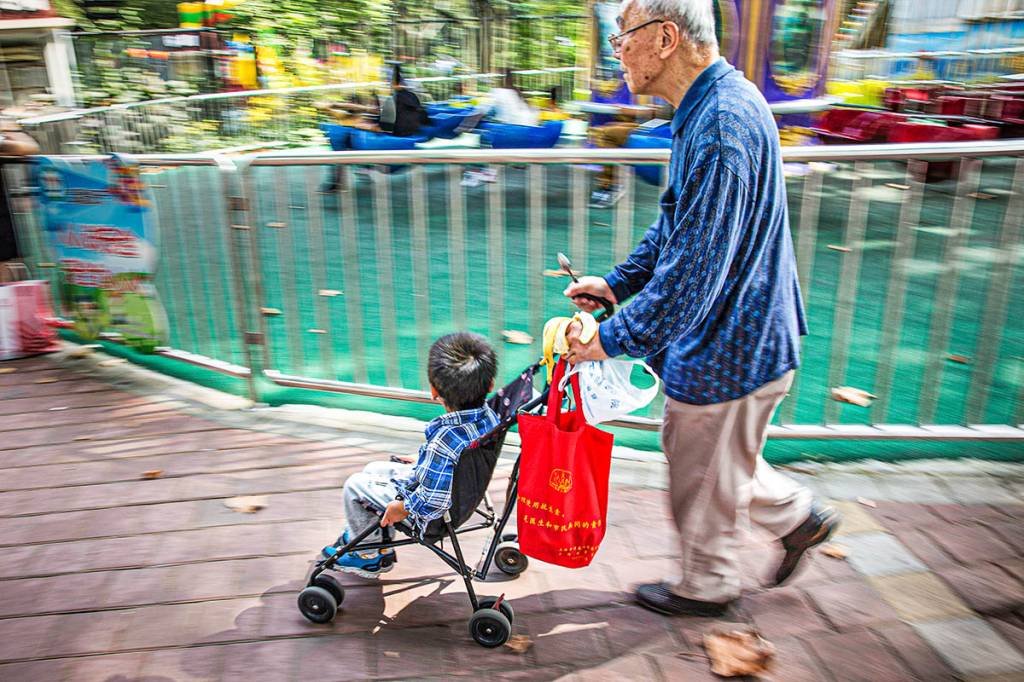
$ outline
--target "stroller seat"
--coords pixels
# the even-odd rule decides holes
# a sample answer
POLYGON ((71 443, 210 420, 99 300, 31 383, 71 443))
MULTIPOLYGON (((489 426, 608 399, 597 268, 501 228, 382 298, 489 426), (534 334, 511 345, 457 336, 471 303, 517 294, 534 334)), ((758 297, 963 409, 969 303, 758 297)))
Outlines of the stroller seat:
MULTIPOLYGON (((520 551, 514 534, 502 534, 514 507, 518 475, 518 459, 513 465, 502 513, 498 516, 487 494, 508 429, 514 424, 520 412, 533 410, 543 405, 545 396, 534 397, 533 378, 541 366, 535 363, 486 401, 498 418, 498 424, 493 430, 471 443, 460 455, 453 475, 451 505, 442 517, 429 522, 422 533, 406 520, 394 525, 407 539, 391 539, 385 536, 382 542, 365 542, 377 528, 373 523, 346 543, 340 539, 333 544, 337 551, 328 558, 318 561, 298 599, 299 609, 309 621, 328 624, 333 619, 345 595, 343 587, 324 573, 333 567, 338 558, 351 551, 370 551, 412 544, 422 544, 463 577, 474 613, 469 622, 470 633, 479 644, 493 648, 505 643, 510 635, 514 612, 503 597, 478 599, 472 584, 473 579, 486 580, 492 560, 504 574, 515 576, 526 570, 529 561, 520 551), (472 569, 466 565, 458 539, 458 534, 492 528, 492 538, 478 568, 472 569), (450 540, 454 556, 438 546, 445 537, 450 540), (469 523, 475 514, 483 519, 477 523, 469 523)), ((363 500, 362 505, 380 516, 384 510, 377 504, 363 500)))

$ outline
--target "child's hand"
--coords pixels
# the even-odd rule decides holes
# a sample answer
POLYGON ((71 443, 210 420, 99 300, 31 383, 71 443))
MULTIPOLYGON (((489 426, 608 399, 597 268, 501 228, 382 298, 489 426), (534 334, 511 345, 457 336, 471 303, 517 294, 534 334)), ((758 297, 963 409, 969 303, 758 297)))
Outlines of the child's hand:
POLYGON ((402 521, 409 516, 409 512, 405 509, 404 504, 401 500, 394 500, 387 505, 383 516, 380 522, 381 527, 386 527, 402 521))

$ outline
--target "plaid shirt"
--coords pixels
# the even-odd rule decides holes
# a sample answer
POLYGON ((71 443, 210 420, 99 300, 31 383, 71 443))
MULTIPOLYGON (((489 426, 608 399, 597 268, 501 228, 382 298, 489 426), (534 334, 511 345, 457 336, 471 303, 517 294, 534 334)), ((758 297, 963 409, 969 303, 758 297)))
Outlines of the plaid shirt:
POLYGON ((404 496, 404 505, 422 532, 430 521, 440 517, 451 507, 453 477, 460 455, 473 441, 494 429, 500 420, 491 408, 486 406, 448 413, 429 422, 425 430, 426 443, 420 448, 417 462, 410 476, 393 481, 404 496))

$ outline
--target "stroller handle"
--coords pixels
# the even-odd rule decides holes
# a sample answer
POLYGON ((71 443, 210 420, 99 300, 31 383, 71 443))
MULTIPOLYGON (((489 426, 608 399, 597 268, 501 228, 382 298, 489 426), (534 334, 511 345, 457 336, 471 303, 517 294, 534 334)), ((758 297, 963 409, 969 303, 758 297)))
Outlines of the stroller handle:
POLYGON ((615 312, 615 307, 612 302, 605 298, 587 293, 580 293, 573 297, 574 299, 581 298, 589 300, 603 307, 604 311, 595 317, 597 322, 601 322, 611 317, 615 312))

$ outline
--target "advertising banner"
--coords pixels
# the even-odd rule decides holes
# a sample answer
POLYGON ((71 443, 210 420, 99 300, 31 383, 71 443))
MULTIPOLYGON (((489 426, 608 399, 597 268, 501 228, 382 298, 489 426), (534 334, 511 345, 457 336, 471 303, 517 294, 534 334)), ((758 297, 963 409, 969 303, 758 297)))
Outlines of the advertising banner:
POLYGON ((55 256, 60 275, 60 299, 65 313, 73 318, 76 332, 86 339, 96 339, 102 333, 116 334, 127 345, 143 352, 151 352, 159 345, 166 345, 166 315, 157 298, 153 278, 157 263, 158 238, 152 203, 137 167, 116 156, 101 160, 72 160, 56 157, 42 157, 35 169, 44 231, 55 256))

